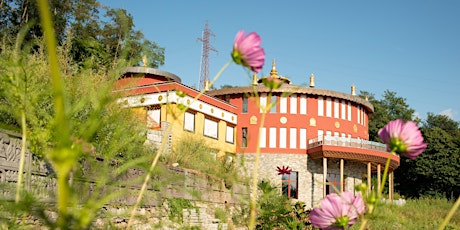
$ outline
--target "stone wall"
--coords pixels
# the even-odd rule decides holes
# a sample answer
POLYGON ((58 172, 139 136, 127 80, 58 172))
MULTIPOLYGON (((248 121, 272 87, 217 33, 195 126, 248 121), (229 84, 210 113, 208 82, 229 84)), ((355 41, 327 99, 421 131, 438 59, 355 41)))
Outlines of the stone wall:
MULTIPOLYGON (((279 187, 281 192, 281 177, 277 171, 277 167, 287 166, 294 171, 298 171, 298 201, 305 202, 307 208, 311 208, 319 204, 319 203, 323 197, 323 166, 322 159, 313 160, 306 154, 298 154, 281 153, 277 154, 260 154, 258 169, 258 177, 259 181, 264 180, 270 181, 274 185, 279 187)), ((354 191, 354 186, 362 182, 362 176, 366 171, 366 165, 356 162, 346 161, 344 168, 346 191, 354 191)), ((246 166, 244 172, 248 175, 252 175, 255 161, 255 154, 243 154, 241 157, 246 166)), ((328 173, 340 174, 339 161, 338 159, 328 159, 328 173)))
MULTIPOLYGON (((139 215, 144 215, 143 221, 137 221, 137 229, 149 229, 149 227, 162 222, 167 222, 174 227, 169 229, 176 229, 177 225, 168 220, 168 210, 167 203, 168 199, 179 198, 189 199, 199 212, 202 218, 193 218, 197 214, 190 211, 189 219, 187 225, 199 226, 205 229, 226 229, 226 225, 220 222, 214 218, 214 211, 218 208, 230 212, 234 212, 235 208, 245 203, 248 199, 248 187, 242 184, 230 184, 219 178, 193 170, 169 166, 158 166, 162 168, 160 173, 154 175, 138 211, 139 215), (156 186, 154 184, 155 181, 167 182, 156 186)), ((129 189, 123 193, 124 195, 106 204, 101 212, 111 217, 108 221, 113 225, 121 227, 126 224, 131 210, 129 207, 135 203, 143 180, 138 180, 145 177, 145 171, 138 169, 132 168, 120 179, 129 182, 129 186, 98 190, 96 188, 97 181, 86 178, 72 178, 72 183, 81 183, 76 187, 80 195, 101 195, 94 193, 107 191, 112 192, 123 189, 129 189)), ((16 186, 21 148, 21 135, 0 129, 0 183, 3 198, 13 200, 16 186)), ((48 164, 26 150, 26 160, 24 174, 24 188, 45 202, 55 202, 52 194, 56 189, 56 181, 48 164)), ((97 219, 95 224, 100 226, 107 224, 107 220, 97 219)))

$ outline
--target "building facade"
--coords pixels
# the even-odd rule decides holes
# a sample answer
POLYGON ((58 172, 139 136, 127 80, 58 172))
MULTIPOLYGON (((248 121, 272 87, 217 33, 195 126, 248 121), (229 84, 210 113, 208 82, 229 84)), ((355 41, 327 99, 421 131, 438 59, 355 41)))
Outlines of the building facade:
POLYGON ((399 156, 389 155, 384 144, 368 141, 368 119, 373 113, 373 107, 370 102, 355 95, 354 85, 351 94, 316 88, 314 82, 314 77, 310 76, 310 86, 294 86, 289 79, 278 75, 274 61, 270 75, 258 79, 255 75, 252 85, 208 91, 202 95, 197 91, 180 83, 180 78, 167 72, 143 67, 129 67, 117 83, 116 92, 124 92, 122 103, 139 110, 139 114, 146 117, 146 123, 150 128, 148 140, 161 143, 161 131, 168 125, 174 125, 170 143, 174 148, 174 141, 180 139, 184 132, 203 136, 209 139, 209 144, 218 154, 233 153, 244 159, 246 174, 250 176, 255 166, 256 153, 259 148, 258 176, 259 180, 266 180, 279 187, 283 194, 295 200, 302 201, 309 207, 317 205, 321 199, 330 193, 344 191, 354 191, 355 184, 366 183, 371 187, 371 176, 376 176, 380 182, 380 175, 387 160, 390 156, 389 178, 390 200, 393 192, 393 172, 399 165, 399 156), (264 80, 275 80, 283 83, 279 88, 271 90, 263 84, 264 80), (185 112, 179 116, 175 116, 180 109, 178 105, 186 106, 185 112))

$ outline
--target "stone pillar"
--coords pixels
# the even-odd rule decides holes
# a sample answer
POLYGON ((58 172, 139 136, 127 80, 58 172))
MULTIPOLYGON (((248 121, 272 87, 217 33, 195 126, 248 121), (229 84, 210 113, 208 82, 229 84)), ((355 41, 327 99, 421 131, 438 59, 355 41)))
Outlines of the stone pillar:
POLYGON ((340 188, 340 192, 343 192, 344 190, 344 159, 340 159, 340 183, 341 181, 340 188))
POLYGON ((367 165, 367 181, 368 191, 370 191, 372 184, 371 185, 372 181, 371 183, 372 178, 371 169, 371 162, 368 162, 367 165))
POLYGON ((327 158, 323 157, 323 198, 326 197, 327 193, 326 195, 327 178, 327 158))

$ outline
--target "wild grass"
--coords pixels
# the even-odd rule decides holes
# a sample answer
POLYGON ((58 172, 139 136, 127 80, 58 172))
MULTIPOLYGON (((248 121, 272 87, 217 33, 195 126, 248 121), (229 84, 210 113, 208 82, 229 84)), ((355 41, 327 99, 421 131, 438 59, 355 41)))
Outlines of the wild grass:
MULTIPOLYGON (((428 229, 426 230, 437 229, 444 219, 453 205, 453 202, 445 199, 431 198, 422 198, 418 199, 410 199, 406 200, 406 204, 401 206, 394 204, 386 204, 382 203, 377 206, 375 212, 370 218, 368 226, 368 229, 396 229, 428 229)), ((448 224, 445 229, 460 229, 460 213, 457 211, 448 224)), ((358 229, 360 222, 358 222, 350 229, 358 229)))

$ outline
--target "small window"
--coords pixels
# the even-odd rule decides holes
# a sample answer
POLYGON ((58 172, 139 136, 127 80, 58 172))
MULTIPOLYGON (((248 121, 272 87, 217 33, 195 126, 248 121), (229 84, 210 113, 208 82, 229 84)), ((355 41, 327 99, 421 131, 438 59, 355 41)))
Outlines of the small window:
POLYGON ((243 97, 242 109, 242 113, 248 113, 248 98, 245 94, 243 97))
POLYGON ((218 139, 218 122, 207 118, 205 118, 204 121, 204 132, 203 132, 205 136, 210 137, 216 139, 218 139))
POLYGON ((247 127, 243 127, 242 130, 242 142, 241 147, 245 147, 243 148, 247 147, 248 132, 248 128, 247 127))
POLYGON ((192 132, 196 131, 195 130, 195 114, 189 112, 185 112, 184 115, 184 130, 192 132))
POLYGON ((282 177, 282 194, 288 197, 289 198, 293 198, 297 199, 298 197, 298 172, 291 171, 290 174, 283 174, 282 177))
POLYGON ((270 103, 272 107, 270 109, 270 113, 276 113, 277 111, 277 96, 273 95, 272 95, 270 99, 270 103))
POLYGON ((233 144, 234 142, 234 127, 228 126, 226 128, 226 142, 231 143, 233 144))
MULTIPOLYGON (((341 183, 340 178, 340 174, 336 174, 328 173, 327 175, 327 179, 326 194, 337 193, 340 191, 340 187, 341 183)), ((345 183, 343 183, 343 188, 345 188, 345 183)))
POLYGON ((146 118, 147 126, 148 128, 153 129, 160 128, 161 124, 161 108, 158 106, 152 106, 147 109, 147 114, 146 118))

